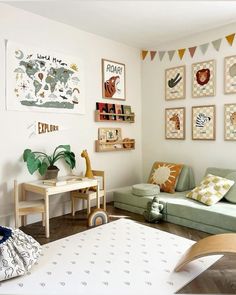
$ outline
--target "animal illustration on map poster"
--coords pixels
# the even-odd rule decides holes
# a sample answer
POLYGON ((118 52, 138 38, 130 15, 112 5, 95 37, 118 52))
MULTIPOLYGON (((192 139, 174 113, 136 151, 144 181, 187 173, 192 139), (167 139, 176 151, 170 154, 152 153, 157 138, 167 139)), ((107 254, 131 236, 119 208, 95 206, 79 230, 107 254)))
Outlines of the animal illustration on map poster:
POLYGON ((196 127, 203 128, 209 121, 210 123, 211 117, 208 116, 203 113, 199 113, 196 118, 196 127))
POLYGON ((102 60, 103 80, 103 97, 106 98, 120 99, 123 100, 125 99, 125 65, 120 63, 109 61, 104 59, 102 60))
POLYGON ((169 120, 174 122, 175 124, 175 130, 180 130, 180 121, 179 116, 176 112, 175 114, 173 114, 169 120))
POLYGON ((55 109, 63 111, 82 113, 84 112, 83 92, 81 81, 81 69, 77 62, 72 58, 66 57, 56 53, 50 53, 10 42, 9 41, 7 46, 8 52, 8 77, 13 90, 8 89, 8 97, 9 99, 12 95, 10 91, 13 91, 18 108, 23 107, 26 109, 32 108, 40 110, 48 110, 55 111, 55 109))

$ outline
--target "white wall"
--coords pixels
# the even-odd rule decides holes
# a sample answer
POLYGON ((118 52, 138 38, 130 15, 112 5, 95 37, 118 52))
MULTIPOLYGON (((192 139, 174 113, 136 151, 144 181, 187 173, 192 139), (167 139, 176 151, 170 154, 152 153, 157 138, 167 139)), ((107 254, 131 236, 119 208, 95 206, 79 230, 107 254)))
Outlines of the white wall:
MULTIPOLYGON (((236 142, 228 142, 224 141, 224 119, 223 115, 225 103, 236 103, 236 94, 224 95, 223 82, 224 76, 224 56, 236 55, 236 41, 231 48, 226 40, 222 40, 221 50, 217 53, 211 43, 204 57, 199 48, 192 59, 187 50, 182 61, 180 61, 177 53, 170 63, 167 53, 161 63, 157 55, 152 63, 148 57, 143 63, 142 70, 142 100, 143 124, 142 129, 143 151, 143 158, 144 180, 148 177, 152 164, 155 160, 179 162, 188 164, 193 167, 197 182, 201 179, 206 168, 210 166, 230 168, 236 168, 236 159, 235 152, 236 142), (191 93, 191 64, 215 58, 217 64, 216 69, 216 96, 207 98, 192 98, 191 93), (206 105, 209 104, 216 104, 216 141, 193 141, 191 138, 191 106, 206 105), (181 65, 186 65, 186 100, 165 101, 164 92, 164 72, 166 68, 174 67, 181 65), (166 107, 186 107, 186 140, 165 140, 165 130, 164 113, 166 107)), ((189 47, 202 44, 223 37, 236 31, 236 24, 224 27, 180 40, 164 44, 156 49, 161 50, 169 50, 189 47)))
MULTIPOLYGON (((0 4, 0 114, 0 136, 1 140, 0 149, 0 224, 11 225, 13 220, 13 179, 17 178, 20 182, 38 179, 38 174, 31 176, 21 158, 24 148, 29 148, 51 152, 58 144, 70 144, 77 157, 77 173, 85 171, 85 162, 80 156, 81 149, 88 149, 93 169, 104 169, 106 173, 107 189, 111 190, 121 186, 139 182, 141 178, 142 168, 141 139, 141 71, 140 54, 139 50, 98 36, 81 31, 71 27, 9 6, 4 4, 0 4), (79 57, 84 61, 85 69, 86 115, 77 115, 50 113, 28 112, 7 111, 5 107, 5 56, 4 39, 6 39, 79 57), (101 58, 113 60, 126 64, 126 86, 127 100, 123 103, 131 106, 136 115, 136 124, 102 123, 94 122, 95 101, 102 101, 101 80, 101 58), (98 127, 122 127, 124 137, 136 138, 136 151, 95 153, 94 142, 97 137, 98 127), (35 121, 52 122, 70 129, 52 134, 29 138, 26 127, 35 121)), ((51 199, 51 216, 69 212, 69 201, 68 196, 62 197, 56 196, 51 199)), ((60 173, 64 175, 69 172, 63 163, 59 163, 60 173)), ((114 99, 106 102, 115 103, 114 99)))

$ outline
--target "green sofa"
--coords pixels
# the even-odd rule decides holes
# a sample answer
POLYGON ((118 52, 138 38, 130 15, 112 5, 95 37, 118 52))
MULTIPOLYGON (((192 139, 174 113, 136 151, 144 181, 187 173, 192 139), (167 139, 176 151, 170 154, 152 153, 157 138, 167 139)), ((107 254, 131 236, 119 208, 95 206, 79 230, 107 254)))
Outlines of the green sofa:
MULTIPOLYGON (((208 206, 191 199, 186 198, 186 193, 195 187, 194 179, 192 170, 190 167, 184 166, 179 177, 176 187, 176 192, 172 194, 161 192, 159 196, 160 201, 164 206, 163 212, 164 220, 172 223, 196 229, 213 234, 231 232, 236 232, 236 204, 231 203, 224 199, 212 206, 208 206)), ((140 197, 132 194, 132 186, 129 186, 118 189, 114 191, 114 207, 140 214, 143 214, 143 212, 146 208, 148 201, 152 200, 153 196, 144 196, 140 197)), ((208 168, 205 174, 209 173, 218 176, 225 177, 230 173, 236 171, 234 170, 215 168, 208 168)), ((236 182, 236 173, 232 175, 235 175, 235 179, 232 179, 236 182)))

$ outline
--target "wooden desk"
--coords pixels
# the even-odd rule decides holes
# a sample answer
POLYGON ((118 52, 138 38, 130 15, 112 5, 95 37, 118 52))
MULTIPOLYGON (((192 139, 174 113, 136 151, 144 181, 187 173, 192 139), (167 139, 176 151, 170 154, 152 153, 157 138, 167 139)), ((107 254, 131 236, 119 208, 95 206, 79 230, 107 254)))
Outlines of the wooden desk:
POLYGON ((49 197, 53 195, 72 191, 91 187, 97 187, 96 193, 97 201, 97 208, 100 208, 99 187, 99 185, 97 179, 87 179, 85 180, 78 180, 71 182, 68 183, 64 185, 57 186, 45 185, 42 180, 33 182, 25 183, 22 184, 22 196, 23 200, 26 200, 27 194, 27 192, 31 192, 36 193, 42 195, 45 201, 45 210, 46 208, 45 217, 45 234, 48 239, 50 235, 49 220, 49 197))

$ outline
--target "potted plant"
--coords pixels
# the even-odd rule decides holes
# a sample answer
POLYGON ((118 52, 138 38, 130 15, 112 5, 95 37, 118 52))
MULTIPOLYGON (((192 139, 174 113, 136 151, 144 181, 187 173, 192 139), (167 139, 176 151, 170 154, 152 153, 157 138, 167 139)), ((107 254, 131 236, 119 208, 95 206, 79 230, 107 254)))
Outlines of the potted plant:
POLYGON ((41 175, 47 174, 45 176, 46 179, 52 179, 57 177, 59 169, 55 166, 55 163, 60 159, 64 159, 71 169, 73 169, 74 168, 76 163, 75 159, 75 155, 71 150, 70 145, 58 145, 60 146, 56 147, 52 155, 50 156, 43 152, 35 151, 30 150, 32 149, 25 149, 23 155, 23 159, 27 164, 28 171, 32 174, 36 171, 38 170, 40 174, 41 175))

